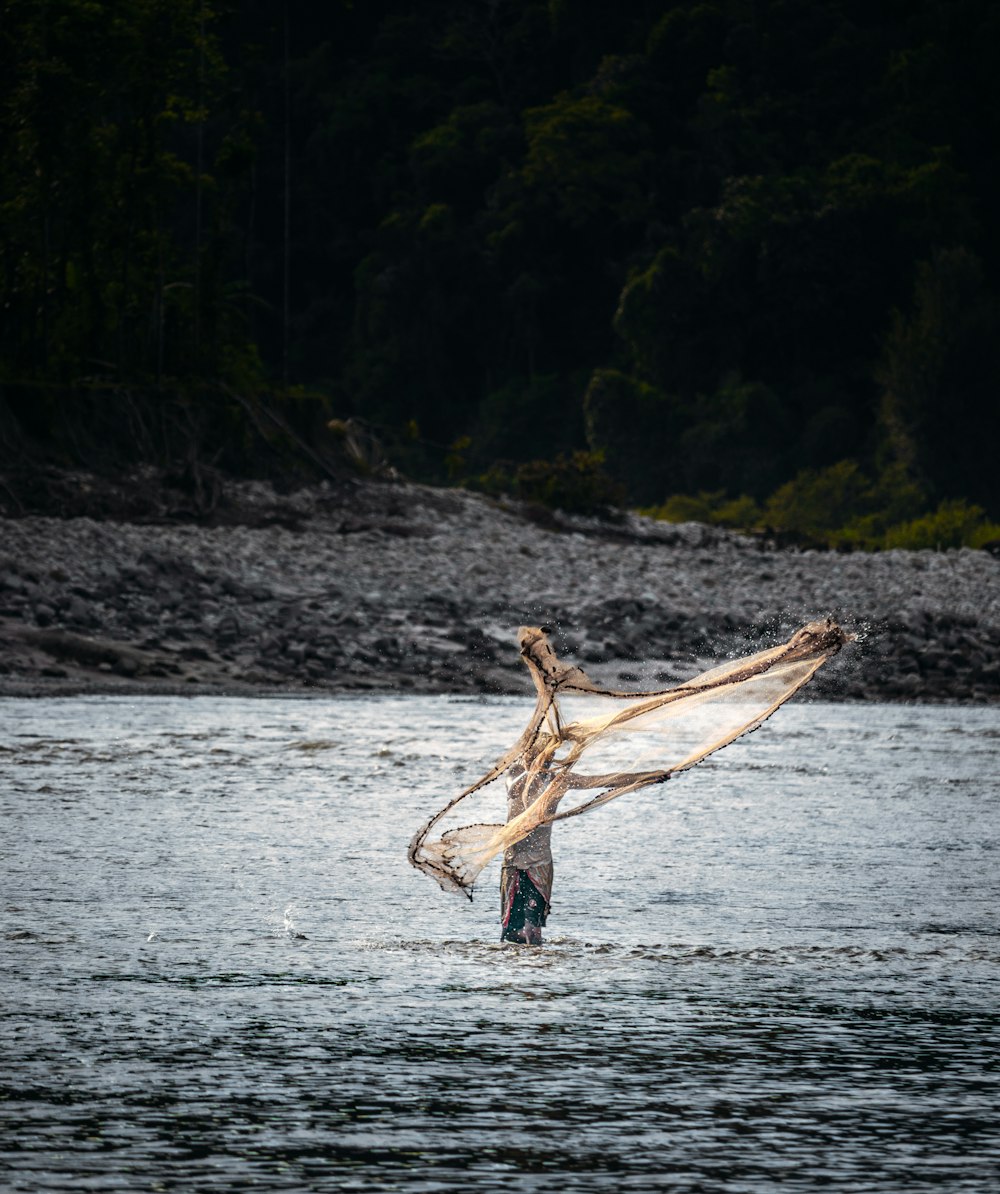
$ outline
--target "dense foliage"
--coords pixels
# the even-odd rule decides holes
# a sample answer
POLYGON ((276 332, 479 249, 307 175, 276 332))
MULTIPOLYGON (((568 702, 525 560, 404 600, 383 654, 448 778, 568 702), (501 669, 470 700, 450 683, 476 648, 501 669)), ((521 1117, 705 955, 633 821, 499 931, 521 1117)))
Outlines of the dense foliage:
POLYGON ((9 0, 2 29, 0 207, 1 419, 72 453, 71 412, 83 391, 142 394, 145 406, 215 404, 199 450, 219 452, 239 435, 252 399, 294 416, 300 433, 318 437, 327 417, 365 419, 406 473, 433 480, 518 478, 521 488, 579 492, 581 477, 636 504, 707 491, 764 512, 794 498, 796 478, 839 467, 855 477, 858 500, 844 515, 897 524, 960 498, 1000 517, 1000 300, 1000 157, 1000 9, 988 0, 450 0, 268 5, 258 0, 9 0))

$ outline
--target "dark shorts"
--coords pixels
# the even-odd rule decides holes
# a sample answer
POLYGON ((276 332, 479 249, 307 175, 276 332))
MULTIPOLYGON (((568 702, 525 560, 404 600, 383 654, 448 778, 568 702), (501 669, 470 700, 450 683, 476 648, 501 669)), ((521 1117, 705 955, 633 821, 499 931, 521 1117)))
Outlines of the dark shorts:
POLYGON ((545 924, 547 913, 547 905, 544 897, 525 870, 511 869, 506 872, 505 883, 506 906, 502 908, 503 924, 501 940, 520 941, 520 933, 526 925, 541 927, 545 924))

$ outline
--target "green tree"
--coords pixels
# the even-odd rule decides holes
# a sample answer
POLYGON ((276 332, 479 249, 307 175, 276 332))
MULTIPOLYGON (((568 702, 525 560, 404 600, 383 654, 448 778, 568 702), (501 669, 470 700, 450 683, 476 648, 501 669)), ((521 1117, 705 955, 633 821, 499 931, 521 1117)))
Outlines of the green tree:
POLYGON ((686 415, 677 402, 653 387, 617 371, 602 369, 593 373, 584 398, 584 413, 587 441, 592 451, 600 453, 609 474, 620 483, 631 501, 644 505, 660 500, 666 493, 677 487, 678 443, 686 415))
POLYGON ((884 386, 880 412, 887 456, 901 464, 939 497, 967 496, 981 503, 991 512, 1000 511, 1000 479, 995 465, 996 445, 1000 440, 1000 406, 996 398, 1000 375, 1000 304, 987 289, 982 265, 967 249, 940 250, 919 266, 910 314, 896 312, 886 340, 879 375, 884 386))
POLYGON ((69 380, 94 372, 122 380, 218 370, 222 343, 238 334, 238 322, 227 315, 222 237, 227 170, 248 147, 243 122, 212 117, 227 72, 214 29, 218 16, 208 0, 131 0, 121 7, 74 0, 55 6, 32 0, 14 0, 2 33, 9 72, 3 93, 3 125, 13 136, 13 153, 3 155, 3 251, 0 255, 0 286, 8 312, 1 349, 7 375, 69 380), (209 170, 216 155, 224 166, 221 179, 209 170))

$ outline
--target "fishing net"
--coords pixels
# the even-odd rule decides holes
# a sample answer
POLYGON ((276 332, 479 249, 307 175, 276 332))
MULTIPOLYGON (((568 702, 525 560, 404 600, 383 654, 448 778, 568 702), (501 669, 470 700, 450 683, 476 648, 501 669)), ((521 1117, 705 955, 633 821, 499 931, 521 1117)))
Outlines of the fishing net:
POLYGON ((484 776, 449 801, 415 835, 408 850, 411 864, 433 877, 444 890, 471 894, 479 874, 498 853, 509 850, 541 827, 591 811, 622 795, 669 780, 755 728, 804 685, 851 638, 829 619, 807 624, 783 644, 714 668, 683 684, 663 690, 636 693, 604 688, 592 682, 580 668, 561 663, 543 629, 523 626, 519 632, 520 653, 532 677, 538 697, 532 717, 518 740, 484 776), (479 821, 445 828, 454 819, 468 820, 470 797, 483 802, 512 777, 533 797, 523 810, 503 823, 479 821))

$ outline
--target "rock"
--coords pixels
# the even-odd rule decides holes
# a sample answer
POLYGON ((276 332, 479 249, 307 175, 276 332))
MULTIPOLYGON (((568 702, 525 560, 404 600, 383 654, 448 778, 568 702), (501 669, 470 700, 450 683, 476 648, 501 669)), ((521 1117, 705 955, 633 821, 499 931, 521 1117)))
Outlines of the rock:
POLYGON ((72 595, 67 610, 67 616, 69 620, 78 625, 87 627, 97 624, 88 604, 76 595, 72 595))
MULTIPOLYGON (((252 676, 295 688, 304 680, 336 688, 411 683, 416 690, 526 690, 514 642, 518 623, 553 623, 557 648, 570 660, 613 676, 621 669, 655 685, 654 671, 679 678, 708 663, 770 645, 803 621, 832 610, 868 637, 849 651, 851 674, 824 668, 814 688, 835 697, 872 695, 916 699, 1000 697, 1000 562, 983 552, 856 554, 794 551, 713 528, 672 527, 628 514, 614 521, 553 514, 539 525, 514 502, 496 503, 474 494, 403 484, 357 483, 347 497, 328 491, 276 496, 264 483, 228 483, 246 504, 247 518, 233 526, 159 525, 28 518, 3 521, 4 557, 0 562, 0 630, 24 629, 23 617, 41 632, 69 633, 142 651, 122 667, 120 653, 87 661, 55 657, 57 664, 80 662, 89 685, 143 685, 156 668, 167 683, 169 656, 182 660, 181 643, 201 651, 183 661, 204 686, 256 683, 252 676), (353 522, 356 533, 336 534, 344 522, 353 522), (223 671, 220 654, 235 660, 230 672, 223 671), (94 669, 107 662, 111 679, 94 669)), ((18 636, 5 658, 18 674, 39 674, 38 645, 18 636)))
POLYGON ((214 634, 217 642, 223 646, 233 644, 243 636, 243 629, 240 619, 235 612, 230 610, 223 613, 216 623, 214 629, 214 634))
POLYGON ((41 627, 48 627, 55 621, 56 617, 55 610, 49 605, 45 603, 37 603, 34 608, 34 618, 37 625, 41 627))
POLYGON ((900 676, 890 683, 890 688, 901 694, 913 696, 920 692, 923 686, 923 682, 919 674, 912 673, 906 675, 900 676))
POLYGON ((132 674, 142 671, 149 671, 156 658, 135 647, 102 639, 87 638, 62 630, 24 631, 24 637, 30 642, 52 656, 107 671, 132 665, 132 674))
POLYGON ((211 655, 204 647, 197 645, 190 645, 182 648, 178 654, 181 659, 190 661, 193 660, 206 661, 211 659, 211 655))

